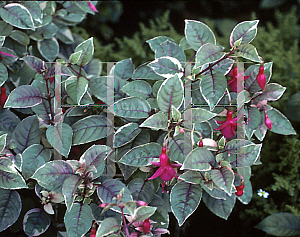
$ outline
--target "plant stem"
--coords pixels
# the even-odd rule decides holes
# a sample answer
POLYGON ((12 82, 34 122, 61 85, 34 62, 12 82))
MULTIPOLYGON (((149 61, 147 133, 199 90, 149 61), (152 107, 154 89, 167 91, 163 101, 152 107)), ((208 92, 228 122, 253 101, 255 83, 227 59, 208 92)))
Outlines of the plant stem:
POLYGON ((124 207, 119 207, 121 208, 122 216, 124 224, 124 228, 126 233, 126 237, 130 237, 130 236, 127 223, 124 215, 124 210, 123 212, 124 207))

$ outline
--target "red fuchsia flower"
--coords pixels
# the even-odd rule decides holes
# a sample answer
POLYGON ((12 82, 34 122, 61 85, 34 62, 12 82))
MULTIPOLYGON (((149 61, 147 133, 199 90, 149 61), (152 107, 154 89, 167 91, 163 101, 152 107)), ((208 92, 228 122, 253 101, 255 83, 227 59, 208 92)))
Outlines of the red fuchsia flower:
POLYGON ((267 114, 265 112, 265 123, 268 129, 271 130, 272 128, 272 123, 267 114))
POLYGON ((224 137, 225 137, 228 139, 236 135, 235 131, 237 127, 237 125, 241 125, 243 124, 239 124, 235 123, 243 116, 243 114, 238 117, 233 118, 233 112, 231 111, 227 111, 227 116, 226 121, 215 121, 219 124, 223 124, 219 126, 216 130, 221 130, 222 133, 224 137))
POLYGON ((98 11, 94 5, 89 1, 88 2, 89 7, 92 11, 97 12, 98 12, 98 11))
POLYGON ((259 72, 256 78, 256 80, 258 84, 264 92, 265 89, 266 83, 266 77, 264 73, 264 67, 262 63, 259 68, 259 72))
MULTIPOLYGON (((236 93, 237 93, 237 83, 238 77, 240 74, 244 74, 244 72, 240 72, 242 73, 238 74, 238 68, 235 65, 228 75, 232 78, 227 82, 227 86, 228 84, 231 90, 232 91, 236 93)), ((251 74, 248 76, 244 76, 244 81, 250 77, 251 75, 251 74)))
POLYGON ((154 179, 158 177, 159 177, 163 180, 162 185, 162 193, 164 193, 164 187, 166 186, 166 182, 171 180, 173 177, 178 178, 178 175, 174 169, 175 168, 177 167, 181 167, 181 164, 170 164, 168 155, 166 153, 167 150, 165 144, 164 144, 162 148, 162 150, 160 156, 159 155, 160 162, 150 162, 155 166, 160 167, 148 180, 154 179))
POLYGON ((2 86, 1 89, 0 100, 0 104, 2 108, 3 109, 4 109, 4 105, 8 97, 6 94, 6 90, 5 86, 2 86))
POLYGON ((96 237, 96 230, 97 232, 96 228, 96 224, 95 222, 92 226, 91 233, 90 232, 90 237, 96 237))

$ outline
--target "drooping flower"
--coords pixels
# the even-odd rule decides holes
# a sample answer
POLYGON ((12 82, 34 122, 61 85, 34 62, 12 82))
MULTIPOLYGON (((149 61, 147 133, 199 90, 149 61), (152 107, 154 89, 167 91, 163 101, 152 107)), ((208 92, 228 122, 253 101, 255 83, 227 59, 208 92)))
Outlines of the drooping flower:
POLYGON ((170 164, 168 155, 166 153, 167 149, 165 145, 165 143, 162 148, 162 150, 160 156, 159 155, 160 162, 151 162, 153 165, 159 167, 159 169, 149 178, 148 179, 150 180, 159 177, 163 180, 162 185, 162 192, 164 192, 164 187, 166 186, 166 182, 171 180, 173 177, 177 178, 178 176, 178 175, 174 169, 174 168, 178 167, 182 167, 181 166, 180 164, 170 164))
POLYGON ((97 12, 98 12, 98 11, 94 5, 89 1, 88 2, 89 7, 92 11, 97 12))
MULTIPOLYGON (((244 74, 244 72, 242 72, 238 74, 238 67, 235 66, 229 73, 228 75, 232 78, 227 82, 227 86, 228 84, 231 90, 232 91, 236 93, 237 93, 237 81, 239 76, 244 74)), ((248 76, 244 76, 244 81, 248 79, 251 75, 251 74, 248 76)))
POLYGON ((221 130, 222 133, 224 137, 225 137, 228 139, 236 135, 235 131, 237 127, 237 125, 241 125, 243 124, 239 124, 235 123, 243 116, 243 114, 237 117, 233 118, 233 112, 231 111, 227 111, 227 116, 226 121, 217 121, 218 124, 223 124, 219 126, 216 130, 221 130))
POLYGON ((264 67, 262 63, 259 68, 259 72, 256 78, 256 80, 258 84, 264 92, 265 89, 266 83, 266 77, 264 73, 264 67))
POLYGON ((268 198, 269 194, 269 193, 261 189, 258 190, 258 195, 261 196, 265 197, 263 198, 268 198))

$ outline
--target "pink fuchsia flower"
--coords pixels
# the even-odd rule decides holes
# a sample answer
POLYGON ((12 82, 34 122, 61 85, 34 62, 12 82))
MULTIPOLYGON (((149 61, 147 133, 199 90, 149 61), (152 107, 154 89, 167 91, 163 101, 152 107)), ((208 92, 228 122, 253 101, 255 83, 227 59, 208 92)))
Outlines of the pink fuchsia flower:
POLYGON ((92 11, 97 12, 98 12, 98 11, 94 5, 89 1, 88 2, 89 7, 92 11))
POLYGON ((236 135, 235 131, 237 127, 237 125, 241 125, 243 124, 239 124, 235 123, 243 116, 243 114, 238 117, 233 118, 233 112, 231 111, 227 111, 227 116, 226 121, 217 121, 218 124, 223 124, 219 126, 216 130, 221 130, 222 133, 225 138, 229 139, 235 135, 236 135))
POLYGON ((48 192, 49 191, 41 191, 42 196, 41 201, 42 199, 42 203, 44 206, 44 210, 49 214, 54 214, 54 211, 51 203, 62 203, 60 202, 64 201, 64 197, 60 193, 52 191, 48 192))
POLYGON ((266 112, 265 117, 265 123, 268 129, 271 130, 272 128, 272 123, 267 114, 266 112))
MULTIPOLYGON (((230 72, 228 75, 232 78, 227 82, 227 86, 228 84, 231 90, 232 91, 236 93, 237 93, 237 82, 239 75, 244 74, 244 72, 242 72, 238 74, 238 68, 236 67, 234 67, 230 72)), ((248 79, 251 75, 251 74, 248 76, 244 76, 244 81, 248 79)))
POLYGON ((164 192, 164 187, 166 186, 166 182, 171 180, 171 179, 175 177, 176 179, 178 176, 178 175, 175 170, 176 170, 177 167, 181 167, 181 165, 179 164, 170 164, 168 155, 166 153, 167 150, 164 143, 162 150, 160 156, 159 155, 160 162, 151 162, 153 165, 159 167, 159 168, 148 180, 154 179, 158 177, 159 177, 163 180, 162 185, 162 192, 164 192))

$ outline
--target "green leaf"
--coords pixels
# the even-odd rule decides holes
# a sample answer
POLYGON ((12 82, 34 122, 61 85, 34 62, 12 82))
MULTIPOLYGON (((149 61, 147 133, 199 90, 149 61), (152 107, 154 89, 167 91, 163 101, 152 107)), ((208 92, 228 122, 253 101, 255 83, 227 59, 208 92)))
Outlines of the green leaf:
POLYGON ((0 14, 2 19, 6 22, 18 28, 23 29, 30 29, 35 30, 34 25, 33 19, 28 9, 24 6, 18 3, 12 3, 8 4, 2 8, 0 8, 0 14))
POLYGON ((0 86, 2 86, 8 78, 8 72, 6 67, 1 63, 0 64, 0 86))
POLYGON ((172 161, 175 161, 181 164, 183 164, 184 161, 187 155, 192 149, 192 142, 189 136, 188 136, 181 133, 176 136, 171 138, 169 146, 169 156, 172 161))
POLYGON ((161 145, 157 143, 152 142, 135 147, 129 151, 123 156, 119 162, 128 165, 138 167, 151 165, 151 161, 157 162, 160 161, 156 159, 158 159, 161 152, 161 145))
POLYGON ((0 161, 0 188, 7 189, 17 189, 28 188, 25 181, 18 171, 14 168, 12 161, 6 158, 1 158, 0 161), (5 168, 2 167, 7 167, 5 168))
POLYGON ((113 217, 109 217, 109 218, 104 219, 101 223, 96 233, 96 237, 103 237, 113 233, 117 231, 122 227, 118 221, 114 218, 113 217))
POLYGON ((1 198, 0 203, 0 232, 1 232, 9 227, 16 222, 21 212, 22 207, 22 203, 21 198, 18 192, 17 191, 0 189, 0 194, 1 198))
POLYGON ((48 141, 53 147, 57 151, 62 155, 66 157, 68 157, 68 155, 70 151, 72 143, 72 136, 73 134, 72 129, 68 124, 64 123, 58 123, 54 125, 56 126, 50 126, 47 128, 46 135, 48 141))
POLYGON ((135 201, 139 201, 140 200, 146 202, 148 205, 152 199, 155 193, 155 188, 152 182, 147 180, 145 180, 142 178, 136 178, 132 180, 131 180, 128 185, 128 189, 130 190, 132 196, 135 201))
POLYGON ((128 98, 124 98, 114 103, 114 105, 110 106, 108 109, 117 116, 123 117, 126 118, 137 118, 135 119, 147 118, 149 115, 150 110, 151 112, 151 108, 148 102, 144 99, 137 97, 130 97, 128 98))
POLYGON ((245 110, 245 114, 247 118, 247 120, 245 123, 245 130, 246 134, 249 139, 251 138, 254 132, 254 131, 259 125, 261 121, 261 115, 259 111, 256 107, 249 107, 251 108, 246 107, 245 110))
POLYGON ((117 78, 124 80, 126 80, 133 76, 134 69, 134 65, 131 58, 130 58, 117 62, 117 63, 112 69, 110 73, 110 75, 112 75, 117 78))
POLYGON ((87 40, 79 44, 75 49, 74 53, 76 53, 80 51, 82 51, 82 54, 81 54, 79 59, 77 63, 77 65, 79 65, 83 66, 87 64, 92 59, 94 52, 93 36, 87 40))
POLYGON ((61 192, 62 186, 65 180, 70 177, 74 175, 74 171, 72 167, 68 162, 61 160, 54 160, 56 161, 52 161, 48 162, 36 170, 36 171, 31 178, 36 179, 39 185, 49 190, 61 192))
MULTIPOLYGON (((14 63, 18 60, 18 56, 17 56, 16 52, 11 49, 6 47, 2 47, 1 50, 2 52, 10 54, 16 56, 16 57, 9 56, 3 55, 1 55, 2 58, 1 63, 5 65, 12 65, 14 63)), ((7 40, 10 38, 5 39, 7 40)))
POLYGON ((24 60, 27 65, 37 73, 42 74, 44 70, 45 71, 47 70, 47 66, 46 63, 39 58, 34 56, 26 56, 20 59, 23 60, 24 60))
POLYGON ((211 172, 211 176, 212 180, 216 185, 216 186, 222 190, 223 190, 229 195, 231 195, 231 192, 234 179, 234 173, 231 168, 227 167, 228 166, 224 166, 219 169, 213 169, 211 172))
POLYGON ((179 45, 183 50, 187 50, 192 48, 188 43, 186 37, 185 37, 181 39, 179 45))
POLYGON ((156 73, 155 72, 152 68, 147 65, 145 65, 149 63, 145 63, 136 68, 132 76, 132 79, 141 79, 156 80, 160 80, 165 78, 161 76, 156 73))
POLYGON ((269 131, 271 131, 278 134, 289 135, 296 135, 296 133, 290 122, 281 112, 274 108, 272 110, 268 110, 267 113, 272 123, 272 129, 269 131))
POLYGON ((197 68, 206 64, 215 62, 223 57, 225 54, 223 51, 222 53, 223 47, 221 47, 211 43, 207 43, 203 45, 197 50, 195 58, 195 68, 197 68))
POLYGON ((226 145, 226 149, 228 152, 229 156, 227 156, 225 160, 229 162, 230 163, 232 167, 247 167, 252 165, 258 160, 260 153, 262 145, 263 144, 255 144, 252 142, 247 140, 241 139, 236 139, 229 141, 226 145))
POLYGON ((177 109, 180 107, 183 102, 184 96, 184 92, 182 80, 180 79, 178 75, 175 75, 165 80, 160 87, 157 94, 157 101, 159 108, 162 112, 167 112, 171 111, 171 105, 172 105, 177 109))
POLYGON ((39 122, 36 116, 35 115, 26 118, 21 121, 17 126, 14 131, 12 137, 18 146, 13 150, 17 153, 21 153, 28 147, 34 144, 39 144, 41 140, 41 131, 39 127, 39 122))
POLYGON ((78 176, 72 175, 74 176, 71 176, 64 181, 62 188, 62 193, 64 197, 65 202, 67 209, 69 212, 73 205, 78 186, 82 183, 82 179, 78 176))
POLYGON ((90 228, 93 220, 92 211, 89 205, 85 204, 74 203, 72 207, 69 212, 66 212, 64 217, 64 221, 68 235, 71 237, 80 237, 86 234, 90 228))
POLYGON ((226 220, 228 220, 227 219, 232 211, 235 204, 236 198, 236 196, 234 195, 228 196, 226 193, 226 200, 222 199, 217 199, 212 197, 208 194, 205 192, 203 192, 203 196, 202 199, 203 201, 211 212, 212 212, 216 215, 226 220))
POLYGON ((188 171, 184 173, 179 176, 179 179, 181 179, 188 183, 195 184, 200 184, 202 180, 202 178, 200 172, 194 171, 188 171))
POLYGON ((204 191, 208 194, 213 198, 217 199, 221 199, 226 200, 226 192, 222 191, 221 190, 214 186, 213 187, 213 182, 211 181, 209 181, 209 184, 211 184, 212 189, 209 188, 205 183, 206 182, 202 182, 201 185, 204 191))
POLYGON ((257 225, 256 224, 255 228, 265 231, 268 234, 276 236, 294 236, 300 234, 300 219, 294 215, 290 213, 283 212, 279 212, 271 215, 267 217, 263 220, 257 225))
POLYGON ((132 141, 141 131, 138 124, 136 123, 128 123, 118 129, 114 135, 114 146, 115 148, 120 147, 132 141))
MULTIPOLYGON (((205 109, 199 108, 191 108, 184 113, 189 114, 191 114, 191 121, 185 119, 185 121, 188 121, 194 124, 199 124, 201 123, 209 120, 216 116, 217 114, 211 112, 205 109)), ((182 117, 184 116, 183 114, 182 117)))
POLYGON ((40 53, 47 61, 51 62, 55 60, 58 55, 59 49, 59 45, 56 39, 56 38, 53 37, 49 39, 45 39, 42 41, 38 41, 37 44, 38 49, 40 53))
POLYGON ((0 135, 0 153, 3 151, 6 145, 7 134, 2 134, 4 135, 0 135))
MULTIPOLYGON (((122 202, 124 203, 128 201, 133 201, 133 199, 129 190, 122 182, 116 179, 107 179, 99 185, 97 187, 97 194, 100 200, 104 203, 118 203, 117 199, 113 199, 118 196, 122 189, 124 189, 124 193, 122 198, 122 202)), ((110 208, 119 213, 121 213, 120 208, 116 207, 114 207, 110 208)), ((124 210, 124 214, 130 214, 126 207, 124 210)))
POLYGON ((158 130, 158 129, 167 130, 168 124, 168 118, 166 114, 164 113, 159 112, 157 113, 152 115, 143 122, 140 126, 141 127, 146 127, 158 130))
POLYGON ((152 88, 150 84, 145 81, 141 80, 137 80, 130 82, 125 85, 121 88, 122 91, 126 93, 130 96, 134 96, 139 97, 145 99, 149 98, 152 92, 152 88))
POLYGON ((152 51, 155 53, 156 49, 160 48, 161 43, 162 43, 168 40, 175 43, 175 42, 172 38, 165 36, 158 36, 146 41, 149 45, 152 51))
POLYGON ((26 180, 31 177, 38 168, 43 165, 51 159, 51 153, 50 149, 45 149, 42 145, 38 144, 33 144, 25 149, 22 154, 23 163, 22 164, 22 174, 26 180))
POLYGON ((78 145, 83 144, 101 139, 107 136, 113 132, 113 127, 112 122, 105 117, 103 116, 95 115, 91 115, 89 116, 84 118, 76 122, 72 125, 73 135, 73 140, 72 145, 78 145))
POLYGON ((81 56, 82 52, 82 50, 79 51, 74 53, 73 53, 69 56, 69 60, 71 64, 77 64, 77 63, 79 60, 81 56))
POLYGON ((92 76, 94 77, 90 78, 89 84, 89 88, 92 94, 96 96, 99 99, 106 103, 107 103, 107 97, 109 93, 113 93, 114 91, 114 101, 118 100, 125 97, 126 95, 121 89, 123 86, 127 84, 127 81, 121 79, 116 77, 114 79, 114 88, 113 88, 109 85, 108 80, 112 80, 114 78, 107 76, 92 76))
POLYGON ((30 210, 25 214, 23 222, 23 229, 26 235, 27 234, 29 236, 38 236, 44 233, 49 227, 51 222, 51 218, 42 210, 38 208, 35 208, 30 210))
POLYGON ((162 76, 166 78, 169 78, 174 76, 178 74, 178 76, 180 79, 183 75, 184 70, 180 62, 176 58, 167 56, 165 56, 156 59, 148 64, 149 67, 153 69, 155 73, 156 73, 160 76, 162 76))
POLYGON ((5 104, 5 108, 26 108, 35 106, 41 103, 42 101, 41 95, 40 91, 36 88, 30 85, 24 85, 16 88, 11 92, 5 104))
POLYGON ((175 58, 180 62, 185 64, 186 60, 186 56, 183 49, 178 46, 175 42, 168 40, 167 40, 163 42, 156 48, 155 53, 155 57, 156 59, 164 56, 167 56, 175 58))
POLYGON ((85 77, 79 76, 81 77, 71 76, 65 82, 65 88, 68 94, 74 102, 75 101, 79 106, 83 97, 87 90, 88 86, 88 81, 85 77))
POLYGON ((244 58, 252 61, 255 62, 261 63, 262 62, 258 54, 257 50, 254 45, 248 44, 241 44, 240 47, 239 45, 235 51, 235 54, 236 56, 244 58))
POLYGON ((26 7, 30 13, 32 18, 33 18, 36 28, 38 24, 39 26, 42 22, 43 15, 42 14, 42 10, 38 2, 39 1, 24 1, 26 2, 22 2, 22 5, 26 7))
POLYGON ((169 216, 168 212, 171 212, 171 208, 169 202, 169 198, 170 200, 169 194, 164 193, 164 198, 168 199, 167 200, 167 203, 165 202, 163 198, 156 194, 154 196, 152 200, 149 205, 155 207, 157 207, 156 211, 153 216, 152 214, 151 220, 155 221, 159 224, 158 226, 162 228, 168 228, 169 222, 169 216))
POLYGON ((258 92, 253 95, 252 98, 258 98, 256 99, 260 101, 264 100, 273 101, 277 100, 282 96, 286 89, 286 87, 282 87, 282 86, 276 83, 269 83, 271 84, 267 84, 264 91, 262 92, 258 92))
POLYGON ((181 169, 181 170, 186 169, 198 171, 206 171, 211 170, 211 163, 212 165, 214 161, 215 163, 215 159, 211 152, 206 149, 207 148, 202 147, 198 147, 188 154, 188 155, 185 160, 181 169))
POLYGON ((57 32, 56 33, 56 37, 61 41, 66 44, 72 44, 74 43, 74 39, 71 31, 67 26, 60 25, 60 27, 59 27, 57 32))
POLYGON ((189 45, 196 51, 203 45, 207 43, 217 44, 216 43, 216 39, 211 29, 205 24, 199 21, 191 20, 185 20, 185 36, 189 45))
POLYGON ((146 206, 143 206, 136 208, 133 216, 133 222, 139 222, 145 220, 147 218, 148 218, 153 215, 157 208, 157 207, 146 206))
POLYGON ((209 106, 212 111, 222 98, 225 92, 227 87, 227 83, 226 79, 224 75, 217 72, 217 73, 205 75, 200 82, 200 90, 205 100, 209 106))
POLYGON ((202 194, 202 189, 200 185, 196 184, 191 184, 184 182, 179 182, 172 188, 170 198, 172 211, 176 218, 179 226, 182 226, 185 221, 197 208, 201 200, 202 194))
MULTIPOLYGON (((241 196, 237 196, 237 199, 243 203, 244 204, 249 204, 249 203, 251 200, 253 194, 251 182, 249 180, 245 182, 244 194, 241 196)), ((243 177, 245 177, 244 175, 243 177)))
POLYGON ((230 38, 230 44, 232 48, 235 44, 235 42, 242 40, 240 44, 244 44, 249 43, 254 39, 257 33, 257 26, 259 22, 259 20, 255 20, 253 21, 246 21, 242 22, 235 26, 231 33, 230 38))
POLYGON ((99 177, 103 172, 105 167, 105 162, 104 162, 109 155, 112 151, 113 150, 109 147, 105 145, 93 145, 87 149, 81 157, 79 161, 81 163, 85 162, 86 168, 85 166, 85 171, 89 170, 92 167, 90 166, 94 166, 95 167, 97 171, 96 172, 92 170, 93 175, 93 179, 95 179, 99 177))
MULTIPOLYGON (((7 36, 12 32, 13 28, 13 26, 3 21, 0 21, 0 35, 3 36, 7 36)), ((0 14, 1 16, 1 12, 0 14)))
POLYGON ((9 36, 16 41, 21 44, 27 46, 30 42, 30 40, 27 34, 19 30, 14 30, 9 36))

